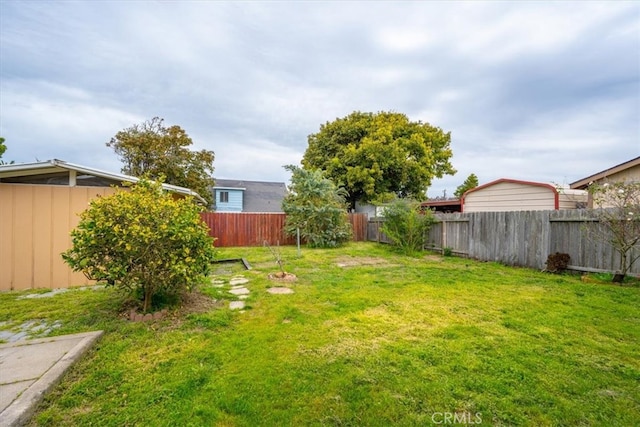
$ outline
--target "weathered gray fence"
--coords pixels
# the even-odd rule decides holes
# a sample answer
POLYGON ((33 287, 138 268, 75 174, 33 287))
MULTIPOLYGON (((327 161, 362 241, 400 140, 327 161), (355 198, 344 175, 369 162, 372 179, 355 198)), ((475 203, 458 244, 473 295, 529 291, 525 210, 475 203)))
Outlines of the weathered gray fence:
MULTIPOLYGON (((586 210, 564 210, 558 211, 486 212, 442 214, 436 214, 438 222, 433 225, 426 239, 425 248, 439 250, 449 249, 455 254, 486 261, 495 261, 510 265, 525 266, 538 269, 545 268, 548 255, 558 252, 567 253, 571 256, 570 265, 574 268, 586 271, 615 271, 619 269, 620 256, 607 242, 593 240, 588 237, 584 229, 596 226, 598 222, 586 210)), ((379 235, 380 221, 369 221, 368 240, 386 242, 386 237, 379 235)), ((640 260, 632 268, 630 274, 640 275, 640 260)))

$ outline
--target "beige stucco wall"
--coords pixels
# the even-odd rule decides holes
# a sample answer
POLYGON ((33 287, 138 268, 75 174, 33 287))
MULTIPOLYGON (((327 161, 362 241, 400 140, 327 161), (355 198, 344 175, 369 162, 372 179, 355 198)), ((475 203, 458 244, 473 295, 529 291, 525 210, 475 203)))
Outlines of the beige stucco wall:
POLYGON ((63 261, 60 254, 71 246, 70 231, 75 228, 79 220, 78 214, 87 208, 90 200, 99 195, 103 196, 111 194, 118 190, 108 187, 73 187, 46 185, 12 184, 0 183, 0 291, 39 288, 61 288, 90 284, 83 274, 73 272, 63 261))
POLYGON ((625 170, 608 176, 604 180, 610 182, 625 181, 640 181, 640 165, 636 165, 625 170))
MULTIPOLYGON (((640 182, 640 164, 635 166, 627 169, 620 172, 609 175, 597 181, 600 185, 608 182, 618 182, 622 181, 629 182, 640 182)), ((588 207, 593 208, 609 208, 616 207, 616 203, 610 203, 605 201, 601 203, 594 203, 592 195, 589 195, 588 207)))
POLYGON ((589 197, 587 191, 581 190, 575 190, 559 189, 559 210, 569 209, 586 208, 588 204, 589 197))
POLYGON ((508 182, 501 182, 467 193, 464 198, 463 211, 470 212, 522 211, 531 210, 551 210, 555 209, 555 194, 552 188, 534 185, 508 182))

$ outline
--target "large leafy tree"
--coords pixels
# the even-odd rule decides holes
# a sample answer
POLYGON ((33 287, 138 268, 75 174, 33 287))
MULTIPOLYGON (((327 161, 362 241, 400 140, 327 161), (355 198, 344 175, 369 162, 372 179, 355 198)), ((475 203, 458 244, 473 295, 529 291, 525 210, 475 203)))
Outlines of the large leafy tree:
POLYGON ((73 247, 62 254, 63 259, 76 271, 82 271, 89 279, 96 280, 140 296, 143 302, 143 310, 150 310, 153 296, 161 294, 180 296, 183 291, 192 289, 203 282, 215 255, 212 239, 209 235, 207 227, 200 218, 200 207, 188 199, 176 199, 162 190, 161 184, 143 179, 129 191, 120 191, 110 196, 94 199, 82 214, 78 227, 71 232, 73 247))
POLYGON ((352 235, 351 225, 348 220, 345 201, 346 191, 338 187, 318 170, 306 170, 293 165, 289 165, 284 168, 292 172, 292 176, 288 194, 283 201, 283 211, 287 214, 285 230, 289 235, 296 235, 297 229, 310 247, 336 247, 349 240, 352 235))
POLYGON ((140 176, 144 175, 152 179, 160 179, 164 177, 165 183, 186 187, 195 191, 205 199, 210 207, 213 201, 211 188, 215 182, 212 176, 214 170, 213 163, 215 157, 214 152, 209 150, 191 151, 188 147, 192 145, 193 141, 181 127, 176 125, 165 127, 163 118, 155 117, 141 124, 136 124, 117 133, 106 145, 114 150, 124 165, 121 172, 135 176, 140 176))
POLYGON ((472 173, 467 178, 461 185, 457 187, 454 193, 455 197, 461 198, 466 191, 476 188, 479 184, 478 177, 472 173))
POLYGON ((406 115, 392 112, 366 113, 354 112, 349 115, 321 125, 320 132, 308 136, 308 147, 301 162, 306 169, 322 169, 327 177, 345 188, 349 194, 349 202, 352 208, 356 202, 371 202, 386 198, 391 194, 402 198, 407 197, 423 200, 433 178, 456 173, 450 162, 452 155, 450 144, 450 133, 426 123, 410 121, 406 115))
POLYGON ((1 137, 0 138, 0 165, 12 164, 15 162, 13 161, 12 161, 8 163, 2 160, 1 159, 4 153, 6 152, 7 148, 6 144, 5 143, 5 138, 1 137))

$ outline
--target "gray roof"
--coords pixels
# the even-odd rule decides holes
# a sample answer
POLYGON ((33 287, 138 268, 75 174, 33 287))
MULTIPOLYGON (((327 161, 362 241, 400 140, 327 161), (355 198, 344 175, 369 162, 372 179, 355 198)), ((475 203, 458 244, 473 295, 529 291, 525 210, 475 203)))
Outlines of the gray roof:
POLYGON ((243 190, 243 212, 282 212, 282 202, 287 193, 286 183, 278 182, 249 181, 243 180, 216 179, 214 189, 230 189, 243 190))
MULTIPOLYGON (((108 186, 114 183, 130 182, 134 183, 138 182, 139 178, 123 174, 110 172, 66 162, 58 159, 53 159, 47 161, 27 163, 0 165, 0 182, 66 185, 70 184, 69 172, 72 171, 78 174, 76 178, 78 186, 108 186)), ((187 188, 168 184, 161 184, 164 189, 171 192, 193 196, 202 202, 206 203, 204 199, 196 192, 187 188)))

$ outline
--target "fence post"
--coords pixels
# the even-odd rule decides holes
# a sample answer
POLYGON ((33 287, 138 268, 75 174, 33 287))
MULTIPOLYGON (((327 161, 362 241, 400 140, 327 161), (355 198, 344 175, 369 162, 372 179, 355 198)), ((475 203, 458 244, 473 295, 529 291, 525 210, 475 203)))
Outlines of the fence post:
POLYGON ((445 219, 441 219, 442 228, 441 233, 441 252, 444 256, 445 251, 446 233, 446 221, 445 219))

